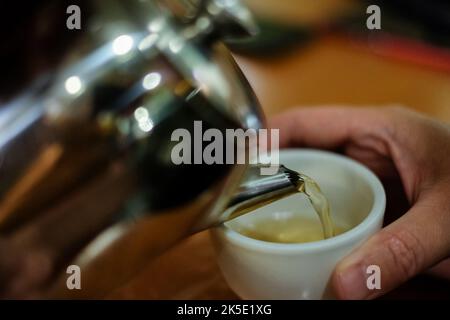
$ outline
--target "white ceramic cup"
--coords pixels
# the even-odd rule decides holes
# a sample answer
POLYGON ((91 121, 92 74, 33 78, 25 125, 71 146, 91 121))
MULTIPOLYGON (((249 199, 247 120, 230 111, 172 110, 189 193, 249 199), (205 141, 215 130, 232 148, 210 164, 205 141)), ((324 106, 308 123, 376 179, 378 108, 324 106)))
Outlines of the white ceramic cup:
POLYGON ((332 291, 329 286, 330 277, 337 263, 359 245, 380 229, 383 221, 386 199, 383 187, 377 177, 364 166, 348 158, 325 151, 298 149, 291 149, 280 152, 280 162, 290 169, 304 173, 317 181, 323 192, 330 202, 332 217, 337 224, 351 230, 332 238, 315 242, 286 244, 261 241, 247 237, 233 230, 245 225, 251 225, 259 219, 296 214, 314 216, 315 213, 303 194, 294 195, 256 210, 212 230, 211 235, 216 252, 219 265, 229 286, 243 299, 333 299, 332 291))

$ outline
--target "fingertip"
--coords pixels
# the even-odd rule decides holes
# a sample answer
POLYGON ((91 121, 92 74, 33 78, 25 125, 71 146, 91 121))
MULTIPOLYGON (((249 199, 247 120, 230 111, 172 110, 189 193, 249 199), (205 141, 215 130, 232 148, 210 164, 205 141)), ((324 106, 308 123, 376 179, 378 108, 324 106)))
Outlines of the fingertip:
POLYGON ((369 298, 370 294, 367 287, 365 272, 365 268, 363 264, 358 262, 356 263, 348 264, 346 263, 338 266, 333 274, 332 279, 332 285, 334 289, 334 293, 337 299, 342 300, 360 300, 369 298))

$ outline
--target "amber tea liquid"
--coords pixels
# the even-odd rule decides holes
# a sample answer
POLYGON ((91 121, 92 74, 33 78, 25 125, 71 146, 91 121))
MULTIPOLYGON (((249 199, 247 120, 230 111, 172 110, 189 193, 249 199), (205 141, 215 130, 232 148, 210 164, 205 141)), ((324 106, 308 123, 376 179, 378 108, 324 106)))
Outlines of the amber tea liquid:
POLYGON ((239 227, 236 231, 248 237, 263 241, 281 243, 301 243, 317 241, 333 237, 348 230, 334 224, 330 212, 330 206, 328 201, 315 181, 309 177, 301 174, 302 181, 298 187, 298 192, 306 195, 319 218, 319 222, 315 219, 293 214, 286 218, 277 218, 273 217, 260 220, 251 225, 239 227))

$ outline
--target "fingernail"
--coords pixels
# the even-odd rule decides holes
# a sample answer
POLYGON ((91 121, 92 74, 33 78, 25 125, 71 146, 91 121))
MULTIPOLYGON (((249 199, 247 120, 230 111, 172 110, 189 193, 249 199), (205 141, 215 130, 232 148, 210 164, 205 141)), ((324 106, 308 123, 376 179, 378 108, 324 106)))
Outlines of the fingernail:
POLYGON ((368 298, 369 292, 367 287, 365 269, 361 264, 353 264, 344 269, 336 274, 337 290, 338 298, 348 300, 360 300, 368 298))

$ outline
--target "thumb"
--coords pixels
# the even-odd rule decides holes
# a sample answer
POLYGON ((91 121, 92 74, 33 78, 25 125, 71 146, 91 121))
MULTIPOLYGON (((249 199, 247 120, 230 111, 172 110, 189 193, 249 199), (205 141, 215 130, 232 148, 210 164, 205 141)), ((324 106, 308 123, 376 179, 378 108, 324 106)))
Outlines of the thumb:
POLYGON ((332 283, 338 299, 371 299, 384 294, 393 289, 415 275, 423 271, 448 256, 450 249, 450 213, 448 199, 434 196, 420 201, 404 216, 375 235, 338 264, 332 278, 332 283), (379 266, 381 281, 380 289, 368 285, 368 280, 374 270, 370 266, 379 266))

